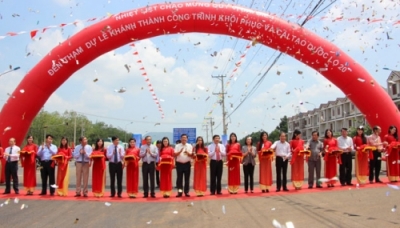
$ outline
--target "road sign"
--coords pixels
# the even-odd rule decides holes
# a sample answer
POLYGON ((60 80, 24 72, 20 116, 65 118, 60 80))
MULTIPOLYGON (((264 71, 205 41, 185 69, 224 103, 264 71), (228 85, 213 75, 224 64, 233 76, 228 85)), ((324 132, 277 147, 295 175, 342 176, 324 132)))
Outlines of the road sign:
POLYGON ((187 134, 188 136, 188 143, 192 144, 196 143, 196 128, 173 128, 173 143, 174 143, 178 140, 180 140, 182 134, 187 134))

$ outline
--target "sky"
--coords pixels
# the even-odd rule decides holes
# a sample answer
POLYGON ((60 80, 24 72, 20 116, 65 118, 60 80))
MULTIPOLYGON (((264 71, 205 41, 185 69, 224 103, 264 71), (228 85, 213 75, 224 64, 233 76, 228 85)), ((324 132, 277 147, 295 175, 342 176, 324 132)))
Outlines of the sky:
MULTIPOLYGON (((262 129, 270 132, 278 125, 281 117, 294 115, 299 111, 303 112, 344 95, 340 90, 317 72, 304 64, 284 54, 268 73, 265 79, 255 92, 237 109, 240 102, 251 90, 260 76, 264 74, 278 52, 265 46, 258 44, 246 50, 249 41, 226 36, 192 33, 190 34, 167 35, 135 42, 138 55, 133 55, 133 48, 127 45, 101 56, 74 74, 52 95, 44 106, 44 110, 52 112, 76 111, 85 115, 92 121, 102 121, 134 133, 161 132, 171 132, 173 128, 197 128, 197 135, 206 136, 204 118, 213 117, 215 122, 213 134, 222 134, 222 108, 218 103, 219 97, 213 94, 221 91, 220 81, 211 77, 213 75, 232 75, 236 62, 242 59, 242 63, 226 91, 226 108, 229 116, 228 123, 228 134, 233 131, 241 138, 250 133, 262 129), (165 115, 163 120, 137 64, 138 59, 142 60, 152 85, 159 99, 165 115), (126 93, 116 93, 122 86, 126 89, 126 93), (239 57, 246 52, 246 58, 239 57), (130 66, 129 73, 125 66, 130 66)), ((100 19, 108 15, 162 2, 154 0, 145 1, 111 0, 88 1, 70 0, 39 0, 22 4, 12 0, 0 0, 0 72, 5 72, 11 67, 20 66, 20 70, 9 73, 0 77, 0 107, 4 104, 26 73, 57 45, 95 22, 87 22, 91 18, 100 19), (29 30, 40 29, 34 40, 30 38, 29 30), (60 29, 59 24, 77 22, 60 29), (16 36, 6 36, 8 32, 22 33, 16 36), (41 29, 57 24, 44 32, 41 29)), ((386 80, 390 72, 382 68, 399 70, 400 32, 400 24, 392 25, 399 20, 400 4, 391 0, 361 1, 338 0, 329 5, 332 1, 326 0, 319 14, 303 26, 335 44, 343 51, 347 53, 357 62, 363 65, 379 84, 387 88, 386 80), (372 24, 371 19, 384 19, 372 24), (361 19, 348 21, 349 18, 361 19)), ((276 0, 254 1, 235 0, 225 2, 279 15, 294 23, 299 22, 296 16, 311 12, 317 1, 280 1, 276 0)))

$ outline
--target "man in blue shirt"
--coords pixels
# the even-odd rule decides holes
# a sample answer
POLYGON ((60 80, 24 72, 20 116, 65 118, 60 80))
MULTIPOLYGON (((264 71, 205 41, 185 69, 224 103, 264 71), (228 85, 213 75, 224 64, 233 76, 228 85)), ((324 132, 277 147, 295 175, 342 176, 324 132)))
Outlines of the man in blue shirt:
POLYGON ((79 138, 79 140, 80 144, 76 146, 74 150, 73 157, 75 158, 76 164, 76 193, 75 197, 79 197, 81 196, 81 192, 82 178, 83 180, 83 190, 82 192, 84 197, 87 197, 88 191, 89 168, 89 166, 90 156, 92 152, 92 147, 87 144, 87 138, 83 136, 79 138))
POLYGON ((47 193, 47 181, 49 178, 49 187, 50 195, 53 196, 56 189, 50 186, 55 185, 55 169, 56 168, 52 167, 52 162, 51 157, 57 153, 58 149, 56 145, 52 144, 53 139, 52 135, 48 134, 45 139, 45 143, 39 147, 37 154, 37 155, 40 159, 42 167, 41 171, 40 169, 42 184, 42 190, 40 194, 38 195, 46 195, 47 193))

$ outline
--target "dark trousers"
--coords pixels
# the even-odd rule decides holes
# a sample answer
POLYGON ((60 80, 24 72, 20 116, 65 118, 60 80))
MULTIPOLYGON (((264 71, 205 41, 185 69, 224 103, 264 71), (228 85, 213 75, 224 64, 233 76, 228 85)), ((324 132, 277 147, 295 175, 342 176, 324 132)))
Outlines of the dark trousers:
POLYGON ((250 163, 251 164, 243 165, 244 179, 244 185, 246 193, 248 190, 249 180, 250 178, 250 190, 253 191, 254 183, 254 166, 250 163))
POLYGON ((369 165, 369 181, 373 181, 375 175, 375 181, 378 181, 379 179, 380 172, 381 168, 381 153, 377 151, 374 151, 373 154, 373 160, 370 160, 369 165), (374 176, 374 172, 375 170, 375 174, 374 176))
POLYGON ((287 189, 287 174, 288 160, 286 160, 284 161, 282 157, 277 156, 276 159, 276 171, 277 179, 276 177, 277 190, 278 190, 282 189, 281 188, 282 185, 283 189, 287 189), (283 179, 282 177, 283 174, 283 179))
POLYGON ((109 166, 110 182, 111 196, 114 196, 115 194, 115 177, 117 177, 117 185, 118 195, 119 197, 122 193, 122 187, 123 171, 123 167, 121 162, 116 163, 110 162, 109 161, 109 166))
POLYGON ((54 188, 50 187, 50 186, 55 184, 55 168, 51 166, 52 162, 53 161, 41 161, 42 169, 40 170, 42 183, 42 192, 40 193, 46 194, 47 190, 47 181, 49 178, 49 191, 54 194, 55 190, 54 188))
MULTIPOLYGON (((159 170, 156 169, 156 184, 158 188, 160 185, 160 174, 159 170)), ((158 166, 158 163, 156 163, 156 166, 158 166)))
POLYGON ((352 176, 352 156, 350 152, 346 153, 341 154, 341 159, 342 163, 339 167, 339 175, 340 183, 343 184, 351 184, 352 176))
POLYGON ((312 187, 314 183, 314 169, 316 173, 316 185, 319 186, 318 181, 320 179, 321 173, 321 159, 319 159, 315 161, 311 160, 308 161, 308 185, 312 187))
POLYGON ((214 160, 211 160, 210 163, 210 190, 212 194, 215 194, 215 191, 217 191, 217 193, 221 193, 221 181, 223 170, 223 164, 222 160, 218 161, 214 160))
POLYGON ((183 189, 184 192, 186 194, 190 193, 189 192, 190 175, 191 171, 191 163, 189 162, 184 163, 176 162, 177 176, 177 185, 178 189, 183 189), (183 187, 183 177, 185 182, 184 189, 183 187))
POLYGON ((147 196, 148 196, 149 188, 149 176, 150 178, 150 185, 151 195, 155 195, 155 182, 154 178, 155 174, 155 164, 156 163, 152 162, 149 164, 146 162, 145 161, 142 165, 142 169, 143 185, 144 195, 147 196))
POLYGON ((5 168, 5 172, 6 186, 5 192, 8 193, 10 192, 11 178, 12 176, 13 182, 13 188, 15 192, 15 193, 19 193, 18 184, 18 174, 17 176, 18 168, 18 161, 13 161, 15 162, 6 162, 5 168))

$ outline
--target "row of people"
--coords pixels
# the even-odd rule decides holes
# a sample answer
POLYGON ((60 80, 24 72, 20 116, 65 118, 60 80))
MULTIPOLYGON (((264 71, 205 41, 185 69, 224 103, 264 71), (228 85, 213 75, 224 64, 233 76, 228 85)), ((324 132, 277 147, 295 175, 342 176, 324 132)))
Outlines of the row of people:
MULTIPOLYGON (((314 170, 318 181, 321 176, 321 157, 325 162, 325 175, 328 187, 332 187, 336 181, 337 169, 337 163, 339 163, 341 185, 352 185, 352 151, 356 149, 356 175, 358 183, 365 184, 368 179, 372 184, 374 176, 376 182, 381 182, 379 178, 380 169, 381 153, 386 151, 389 181, 398 181, 399 175, 397 129, 392 125, 383 142, 379 137, 381 130, 379 126, 373 128, 373 134, 367 138, 362 127, 357 128, 357 135, 352 139, 347 136, 347 129, 342 128, 342 135, 335 140, 330 129, 325 130, 325 138, 323 142, 319 141, 319 132, 312 132, 312 138, 305 143, 301 138, 301 132, 295 129, 291 142, 287 142, 285 133, 280 133, 280 140, 272 144, 268 139, 268 135, 265 131, 260 134, 260 142, 254 147, 251 137, 246 138, 245 146, 238 143, 236 134, 232 133, 226 146, 222 145, 218 134, 213 137, 213 143, 206 148, 202 137, 198 137, 194 147, 187 143, 187 135, 182 135, 181 142, 174 149, 170 145, 168 137, 162 139, 160 149, 153 145, 150 136, 146 137, 146 144, 137 149, 135 139, 130 139, 127 150, 120 146, 118 137, 112 137, 113 144, 106 149, 102 140, 97 140, 94 148, 88 145, 85 136, 79 139, 80 144, 72 152, 68 145, 68 139, 63 137, 58 148, 52 144, 53 136, 46 135, 46 142, 38 148, 33 142, 33 136, 27 137, 27 145, 21 150, 15 144, 15 139, 10 139, 9 145, 4 154, 0 148, 0 155, 6 157, 6 194, 10 193, 10 179, 13 178, 13 187, 15 192, 19 194, 17 170, 19 158, 24 169, 24 186, 28 195, 32 195, 36 184, 35 165, 35 157, 39 155, 41 162, 42 195, 47 194, 47 183, 49 178, 50 194, 67 195, 69 179, 69 161, 74 157, 76 164, 76 197, 83 196, 88 197, 88 188, 89 170, 92 166, 92 184, 93 194, 97 197, 104 196, 106 159, 109 163, 111 198, 116 194, 121 198, 123 169, 126 168, 126 185, 128 196, 134 198, 138 195, 139 171, 139 161, 142 160, 142 173, 144 197, 155 197, 155 170, 160 171, 160 190, 164 197, 169 197, 172 191, 172 169, 176 166, 177 176, 178 197, 184 195, 189 196, 189 184, 192 158, 194 162, 194 179, 193 188, 198 196, 204 195, 207 189, 207 163, 210 158, 210 195, 221 194, 221 181, 223 169, 223 159, 226 155, 228 170, 228 191, 233 194, 237 193, 241 184, 240 177, 240 164, 243 166, 245 192, 254 192, 254 168, 257 155, 259 162, 259 184, 262 192, 269 192, 272 185, 272 161, 276 159, 276 191, 288 191, 287 184, 287 168, 290 160, 291 167, 291 177, 295 189, 301 189, 304 179, 304 159, 308 164, 308 188, 314 188, 314 170), (55 165, 58 165, 57 184, 55 184, 55 165), (117 181, 117 190, 114 188, 117 181)), ((317 188, 322 188, 321 183, 315 181, 317 188)))

